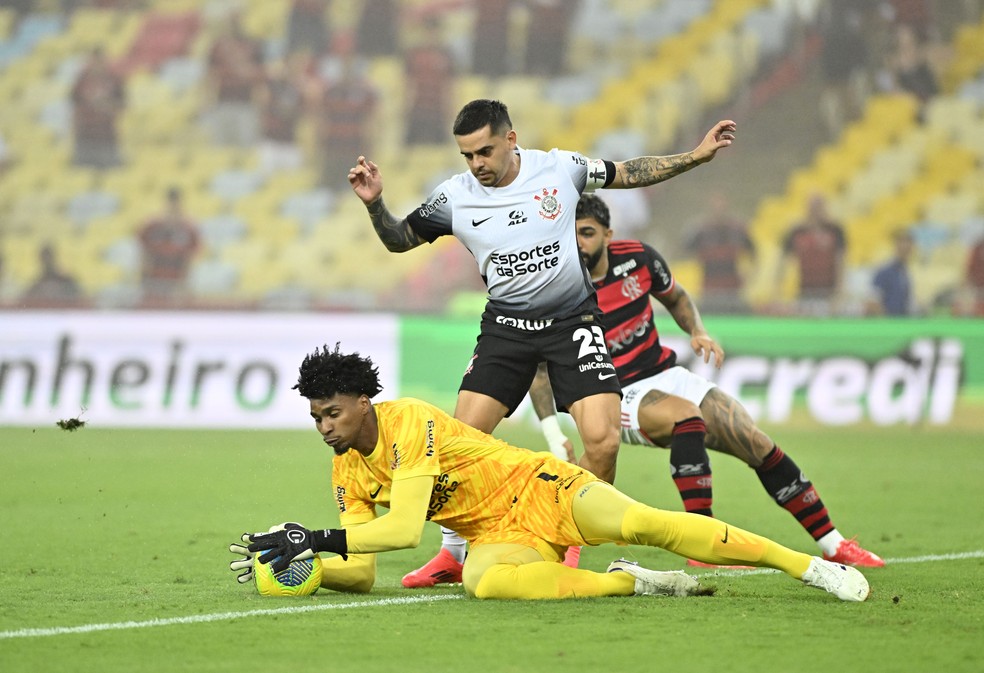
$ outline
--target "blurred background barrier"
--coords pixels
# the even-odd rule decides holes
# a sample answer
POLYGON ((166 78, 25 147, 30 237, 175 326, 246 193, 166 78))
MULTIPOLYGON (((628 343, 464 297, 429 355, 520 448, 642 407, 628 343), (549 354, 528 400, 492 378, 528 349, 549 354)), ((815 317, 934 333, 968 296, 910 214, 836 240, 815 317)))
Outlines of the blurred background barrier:
POLYGON ((371 356, 379 367, 384 397, 399 395, 399 321, 395 315, 358 314, 318 315, 296 313, 273 316, 255 313, 179 313, 147 312, 142 314, 79 312, 0 313, 0 425, 51 427, 57 420, 77 417, 100 427, 171 428, 309 428, 307 402, 293 389, 302 357, 325 344, 332 348, 339 340, 345 348, 371 356))
MULTIPOLYGON (((717 317, 706 320, 709 331, 726 349, 725 363, 719 371, 693 355, 687 340, 677 333, 661 337, 661 342, 677 351, 679 363, 714 382, 744 403, 755 419, 768 424, 797 423, 844 425, 869 422, 879 425, 955 425, 984 430, 984 324, 977 321, 942 319, 827 320, 717 317)), ((402 366, 401 389, 404 394, 437 401, 452 409, 458 384, 474 348, 476 326, 473 320, 452 320, 405 317, 401 322, 402 366)), ((528 398, 515 416, 527 420, 533 419, 528 398)))
MULTIPOLYGON (((79 416, 101 426, 252 428, 307 427, 305 402, 292 389, 302 357, 324 343, 372 356, 379 368, 385 388, 379 397, 418 396, 453 412, 458 385, 472 355, 478 326, 473 318, 438 318, 371 313, 316 314, 304 313, 108 313, 60 312, 0 313, 0 425, 47 426, 60 419, 79 416)), ((756 419, 764 423, 950 425, 984 430, 984 324, 978 321, 935 319, 828 320, 720 317, 708 319, 708 328, 727 350, 724 366, 719 370, 694 357, 685 338, 675 333, 660 339, 678 353, 678 361, 740 399, 756 419)), ((535 420, 527 398, 513 419, 523 423, 535 420)))

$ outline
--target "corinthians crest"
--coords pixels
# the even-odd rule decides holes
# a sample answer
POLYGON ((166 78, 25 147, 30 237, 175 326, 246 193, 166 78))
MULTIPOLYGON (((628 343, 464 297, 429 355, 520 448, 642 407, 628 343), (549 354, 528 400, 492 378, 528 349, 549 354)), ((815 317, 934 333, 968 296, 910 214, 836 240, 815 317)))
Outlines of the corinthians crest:
POLYGON ((543 188, 541 194, 534 196, 534 200, 538 201, 540 205, 539 215, 544 219, 553 220, 561 213, 561 205, 556 197, 558 190, 554 189, 549 192, 547 188, 543 188))

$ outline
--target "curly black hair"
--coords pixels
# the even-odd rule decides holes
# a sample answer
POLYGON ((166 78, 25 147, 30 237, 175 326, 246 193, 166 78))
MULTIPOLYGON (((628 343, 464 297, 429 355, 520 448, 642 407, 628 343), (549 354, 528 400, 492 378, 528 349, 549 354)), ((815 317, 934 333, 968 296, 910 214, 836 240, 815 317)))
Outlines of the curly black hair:
POLYGON ((575 218, 577 220, 590 218, 595 220, 606 229, 610 228, 610 212, 608 206, 599 196, 592 194, 583 194, 578 202, 576 207, 575 218))
POLYGON ((361 357, 358 353, 346 354, 340 352, 340 344, 337 342, 333 351, 326 344, 305 357, 299 369, 298 383, 292 388, 298 390, 300 395, 308 399, 328 399, 339 393, 358 396, 364 394, 371 398, 378 394, 381 390, 378 378, 378 369, 368 357, 361 357))
POLYGON ((459 112, 453 124, 453 134, 457 136, 468 135, 490 125, 493 135, 504 135, 513 129, 506 104, 498 100, 478 99, 466 104, 459 112))

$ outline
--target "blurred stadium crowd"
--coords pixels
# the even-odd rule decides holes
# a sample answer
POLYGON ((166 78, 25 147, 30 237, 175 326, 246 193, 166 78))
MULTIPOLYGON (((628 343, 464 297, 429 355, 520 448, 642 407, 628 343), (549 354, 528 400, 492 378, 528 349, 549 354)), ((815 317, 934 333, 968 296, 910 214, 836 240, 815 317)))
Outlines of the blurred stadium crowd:
POLYGON ((706 184, 689 208, 704 211, 671 239, 654 225, 661 206, 644 190, 607 194, 618 233, 654 242, 705 311, 824 315, 984 315, 984 19, 981 0, 0 0, 0 308, 226 308, 310 310, 386 310, 436 312, 473 306, 483 287, 472 259, 459 243, 444 240, 403 255, 390 255, 376 239, 360 201, 348 193, 345 175, 359 153, 368 155, 385 169, 387 202, 394 212, 409 212, 444 177, 464 169, 449 128, 459 106, 478 97, 500 98, 509 106, 523 146, 578 150, 591 157, 617 159, 690 150, 709 119, 738 118, 743 152, 773 152, 739 113, 752 111, 764 133, 781 120, 769 119, 769 99, 815 90, 818 102, 802 120, 806 157, 777 181, 736 178, 749 204, 741 208, 706 184))

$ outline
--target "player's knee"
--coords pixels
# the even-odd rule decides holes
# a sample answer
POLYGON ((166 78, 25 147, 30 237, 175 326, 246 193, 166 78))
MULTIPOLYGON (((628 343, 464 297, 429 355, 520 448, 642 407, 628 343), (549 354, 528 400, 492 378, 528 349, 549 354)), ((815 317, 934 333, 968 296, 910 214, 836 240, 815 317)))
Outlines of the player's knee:
POLYGON ((509 564, 496 564, 488 567, 477 577, 463 572, 463 584, 466 591, 470 596, 481 599, 511 599, 523 597, 516 594, 517 585, 516 578, 516 566, 509 564))
POLYGON ((586 451, 591 451, 596 455, 613 455, 617 453, 621 440, 621 431, 620 427, 612 426, 596 426, 585 430, 582 434, 582 440, 586 451))

